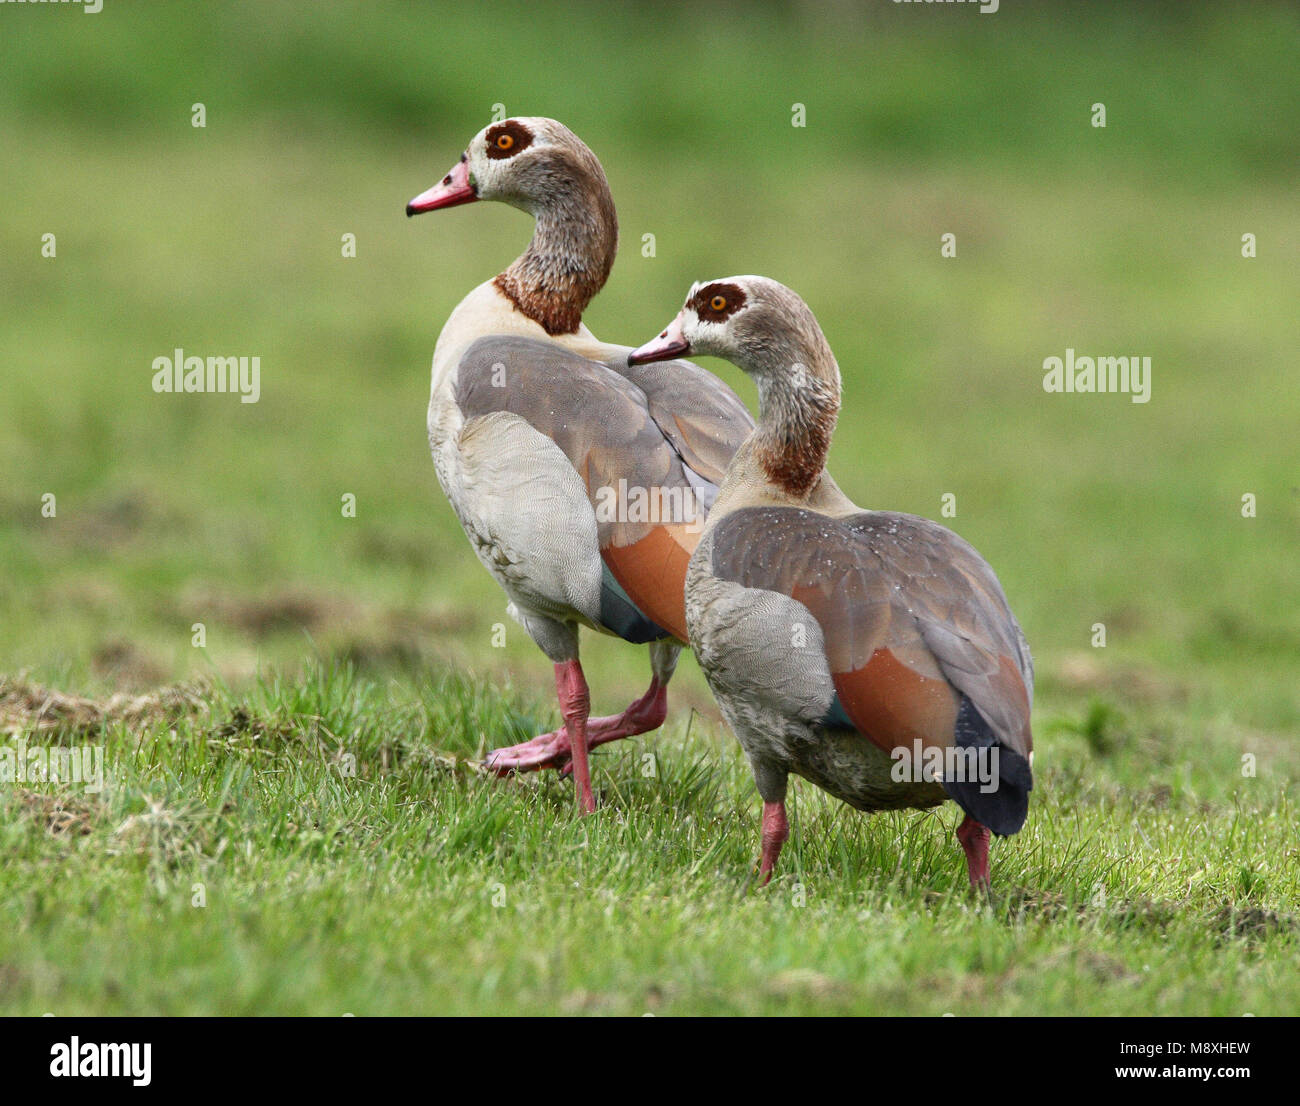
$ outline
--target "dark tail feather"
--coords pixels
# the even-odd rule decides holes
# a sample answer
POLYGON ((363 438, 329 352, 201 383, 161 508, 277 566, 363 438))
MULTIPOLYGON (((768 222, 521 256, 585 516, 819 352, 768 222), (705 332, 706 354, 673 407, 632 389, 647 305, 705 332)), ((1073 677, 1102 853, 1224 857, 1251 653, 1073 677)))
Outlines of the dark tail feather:
POLYGON ((943 780, 943 786, 948 795, 962 807, 965 812, 996 834, 1004 836, 1018 832, 1026 821, 1028 806, 1028 794, 1033 785, 1030 767, 1026 758, 998 743, 989 725, 970 700, 963 694, 955 728, 955 740, 959 748, 996 748, 998 759, 998 777, 991 791, 982 790, 989 785, 976 780, 943 780))

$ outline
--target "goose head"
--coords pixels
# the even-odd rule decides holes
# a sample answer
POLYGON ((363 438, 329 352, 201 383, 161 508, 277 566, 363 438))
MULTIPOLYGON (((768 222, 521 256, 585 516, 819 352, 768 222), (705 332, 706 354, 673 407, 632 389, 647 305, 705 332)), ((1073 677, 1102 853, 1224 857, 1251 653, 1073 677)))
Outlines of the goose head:
POLYGON ((408 216, 482 200, 497 200, 536 215, 573 193, 609 191, 602 168, 592 151, 571 131, 557 120, 541 117, 518 117, 491 124, 475 135, 455 166, 434 186, 412 199, 405 208, 408 216))
POLYGON ((839 367, 812 312, 799 296, 780 283, 760 276, 736 276, 694 284, 681 311, 659 336, 628 354, 632 365, 693 355, 713 355, 728 359, 756 380, 759 397, 759 424, 753 437, 754 451, 768 481, 794 497, 804 496, 817 484, 825 463, 838 412, 841 392, 839 367))
POLYGON ((726 278, 693 284, 682 309, 669 325, 657 338, 633 351, 627 358, 632 365, 672 359, 693 354, 713 355, 736 361, 740 354, 742 333, 749 319, 741 320, 739 332, 734 325, 740 313, 756 308, 760 305, 754 294, 754 285, 760 282, 773 283, 762 278, 750 276, 726 278))
POLYGON ((518 117, 491 124, 476 135, 451 171, 436 185, 412 199, 405 208, 408 216, 482 200, 497 200, 532 214, 537 224, 528 250, 493 281, 497 288, 521 312, 535 321, 551 336, 577 332, 585 307, 607 280, 617 251, 618 231, 617 216, 603 169, 592 151, 562 123, 543 117, 518 117))
POLYGON ((762 385, 781 382, 797 385, 810 376, 834 382, 838 394, 839 369, 813 313, 796 293, 772 279, 747 274, 694 283, 680 312, 659 336, 629 354, 629 364, 640 364, 693 355, 714 355, 731 361, 762 385))

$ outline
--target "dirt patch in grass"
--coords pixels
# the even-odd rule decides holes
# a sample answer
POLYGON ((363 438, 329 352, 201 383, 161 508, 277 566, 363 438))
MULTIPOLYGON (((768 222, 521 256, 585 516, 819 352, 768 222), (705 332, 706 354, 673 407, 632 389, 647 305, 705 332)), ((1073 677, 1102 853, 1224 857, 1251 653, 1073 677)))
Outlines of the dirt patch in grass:
POLYGON ((166 679, 167 673, 150 655, 133 642, 125 639, 114 638, 103 642, 97 647, 92 657, 92 669, 97 675, 110 680, 116 685, 139 689, 155 687, 166 679))
POLYGON ((1162 784, 1139 791, 1134 794, 1134 801, 1135 805, 1149 806, 1155 809, 1162 809, 1168 806, 1173 796, 1173 789, 1168 785, 1162 784))
MULTIPOLYGON (((1040 920, 1052 922, 1071 917, 1081 919, 1092 917, 1102 919, 1108 928, 1125 929, 1133 928, 1163 933, 1179 917, 1187 913, 1189 908, 1174 902, 1144 898, 1112 900, 1097 906, 1088 901, 1072 901, 1063 894, 1025 889, 1013 889, 1001 899, 1001 909, 1008 921, 1040 920)), ((1234 940, 1242 940, 1254 944, 1279 936, 1300 933, 1300 916, 1260 907, 1225 904, 1208 916, 1200 915, 1205 930, 1220 944, 1234 940)))
POLYGON ((1107 666, 1090 654, 1074 652, 1063 657, 1052 675, 1059 686, 1071 692, 1112 695, 1123 701, 1147 705, 1160 704, 1184 704, 1188 697, 1188 690, 1185 686, 1152 669, 1135 667, 1131 665, 1120 667, 1107 666))
POLYGON ((44 826, 48 832, 55 835, 82 836, 90 833, 99 815, 98 808, 91 804, 65 795, 54 795, 24 789, 16 791, 17 805, 22 812, 44 826))
POLYGON ((288 741, 300 736, 302 731, 288 723, 264 718, 242 706, 237 706, 231 712, 227 720, 211 730, 213 736, 226 739, 241 737, 246 735, 256 739, 269 738, 275 741, 288 741))
POLYGON ((1067 916, 1081 916, 1087 909, 1077 903, 1073 903, 1061 893, 1025 888, 1010 888, 1000 895, 995 892, 994 904, 1009 921, 1031 920, 1052 922, 1067 916))
POLYGON ((331 653, 331 658, 340 663, 350 665, 360 672, 386 672, 396 670, 406 672, 418 672, 427 664, 427 656, 419 640, 413 637, 380 635, 373 637, 353 638, 340 643, 331 653))
POLYGON ((328 732, 320 718, 304 715, 281 718, 268 717, 242 706, 236 706, 224 721, 199 736, 212 748, 223 754, 243 759, 274 758, 293 748, 297 756, 307 755, 327 760, 336 760, 345 751, 342 737, 328 732))
POLYGON ((417 607, 391 607, 361 603, 346 595, 297 587, 271 591, 255 595, 235 594, 205 587, 192 588, 168 614, 168 618, 186 625, 196 621, 204 622, 209 634, 233 631, 258 643, 282 635, 308 634, 322 655, 351 664, 363 672, 416 671, 428 664, 431 645, 443 643, 446 638, 471 631, 480 622, 476 613, 467 609, 428 610, 417 607))
POLYGON ((944 974, 928 974, 891 986, 885 993, 881 1011, 885 1013, 906 1003, 914 991, 943 1000, 948 1012, 978 1010, 995 1000, 1014 979, 1015 971, 1009 969, 998 973, 944 974))
POLYGON ((998 905, 1006 920, 1015 922, 1033 920, 1052 922, 1071 917, 1081 919, 1092 917, 1103 919, 1110 927, 1152 929, 1163 932, 1179 914, 1180 908, 1175 903, 1145 898, 1127 899, 1112 899, 1096 903, 1091 900, 1075 900, 1061 893, 1014 887, 999 898, 998 905))
POLYGON ((1147 929, 1163 932, 1169 927, 1184 909, 1174 902, 1144 898, 1128 900, 1120 900, 1111 904, 1107 910, 1118 928, 1136 928, 1147 929))
POLYGON ((765 982, 765 991, 771 996, 786 1000, 805 998, 823 1001, 849 998, 853 989, 846 983, 814 970, 806 968, 790 968, 777 973, 765 982))
POLYGON ((1230 940, 1243 940, 1250 944, 1257 944, 1280 934, 1294 934, 1300 930, 1300 919, 1293 915, 1259 907, 1237 907, 1227 903, 1215 913, 1212 920, 1220 943, 1230 940))
POLYGON ((1117 983, 1132 984, 1140 981, 1141 975, 1131 970, 1121 959, 1095 950, 1085 949, 1059 949, 1037 961, 1034 970, 1045 974, 1054 973, 1063 967, 1070 967, 1100 984, 1117 983))
POLYGON ((206 704, 206 687, 201 683, 165 687, 147 694, 135 695, 120 693, 103 700, 96 700, 67 694, 28 681, 22 677, 0 676, 0 734, 14 735, 22 733, 58 733, 81 734, 95 731, 107 723, 122 722, 133 726, 163 721, 171 722, 204 709, 206 704))
POLYGON ((330 626, 340 626, 361 618, 363 613, 359 605, 341 596, 293 588, 256 595, 231 594, 207 588, 196 588, 188 591, 177 605, 176 613, 183 621, 204 622, 210 634, 216 628, 233 629, 259 640, 287 631, 302 630, 315 634, 330 626))
POLYGON ((189 589, 170 613, 182 621, 205 621, 210 632, 216 627, 236 630, 259 640, 280 633, 304 630, 313 634, 335 632, 356 634, 360 626, 370 635, 384 631, 391 636, 405 638, 463 631, 475 625, 475 614, 467 610, 433 611, 416 608, 386 607, 361 603, 346 595, 295 586, 256 594, 238 594, 203 586, 189 589))
POLYGON ((30 512, 21 516, 30 526, 39 526, 47 538, 68 548, 117 549, 146 536, 189 529, 189 521, 151 492, 142 488, 128 488, 105 500, 93 500, 75 496, 59 497, 57 518, 49 520, 30 512))

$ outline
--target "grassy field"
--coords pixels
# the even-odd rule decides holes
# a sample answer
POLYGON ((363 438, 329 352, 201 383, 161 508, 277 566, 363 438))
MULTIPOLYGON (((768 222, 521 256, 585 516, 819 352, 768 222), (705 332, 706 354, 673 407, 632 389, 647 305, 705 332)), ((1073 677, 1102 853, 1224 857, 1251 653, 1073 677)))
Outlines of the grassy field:
MULTIPOLYGON (((960 5, 799 5, 638 8, 573 4, 567 18, 542 20, 531 5, 105 4, 97 16, 66 6, 0 5, 0 294, 0 724, 11 746, 101 749, 105 789, 29 780, 0 786, 0 1011, 18 1013, 1299 1013, 1300 840, 1295 809, 1300 760, 1299 466, 1300 241, 1300 17, 1290 5, 1009 5, 987 17, 960 5), (495 783, 472 769, 478 752, 555 725, 548 664, 512 622, 437 489, 424 435, 429 359, 442 321, 469 288, 503 268, 527 243, 527 218, 491 204, 405 221, 403 203, 442 175, 497 105, 565 120, 603 159, 619 209, 624 250, 586 320, 599 336, 636 345, 662 328, 693 279, 757 271, 791 284, 814 307, 841 362, 846 394, 830 468, 855 501, 939 518, 942 495, 956 495, 954 527, 995 565, 1038 659, 1036 791, 1027 830, 993 849, 993 900, 972 899, 952 832, 957 810, 864 818, 800 785, 779 880, 752 887, 759 801, 693 662, 683 660, 663 732, 597 754, 598 814, 579 819, 568 785, 547 776, 495 783), (1069 349, 1152 356, 1152 400, 1044 393, 1042 362, 1069 349), (261 357, 262 399, 154 394, 151 362, 175 350, 261 357)), ((622 708, 649 678, 644 651, 592 637, 583 656, 599 713, 622 708)), ((710 362, 752 404, 754 389, 729 365, 710 362)))

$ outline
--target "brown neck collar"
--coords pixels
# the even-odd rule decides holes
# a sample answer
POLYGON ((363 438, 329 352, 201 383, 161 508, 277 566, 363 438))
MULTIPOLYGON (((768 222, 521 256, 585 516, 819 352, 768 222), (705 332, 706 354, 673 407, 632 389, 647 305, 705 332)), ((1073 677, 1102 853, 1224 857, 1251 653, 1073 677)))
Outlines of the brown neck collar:
POLYGON ((840 405, 840 385, 838 367, 823 339, 821 351, 804 351, 793 357, 779 355, 776 359, 782 370, 759 376, 760 418, 755 434, 754 452, 768 480, 791 497, 804 498, 812 491, 824 471, 840 405), (804 367, 792 374, 787 366, 795 363, 804 367))
POLYGON ((534 236, 526 252, 493 280, 495 285, 519 311, 542 326, 550 336, 576 333, 587 305, 606 283, 617 251, 618 226, 615 208, 603 173, 596 178, 589 176, 569 182, 570 187, 557 189, 556 197, 537 211, 534 236))

